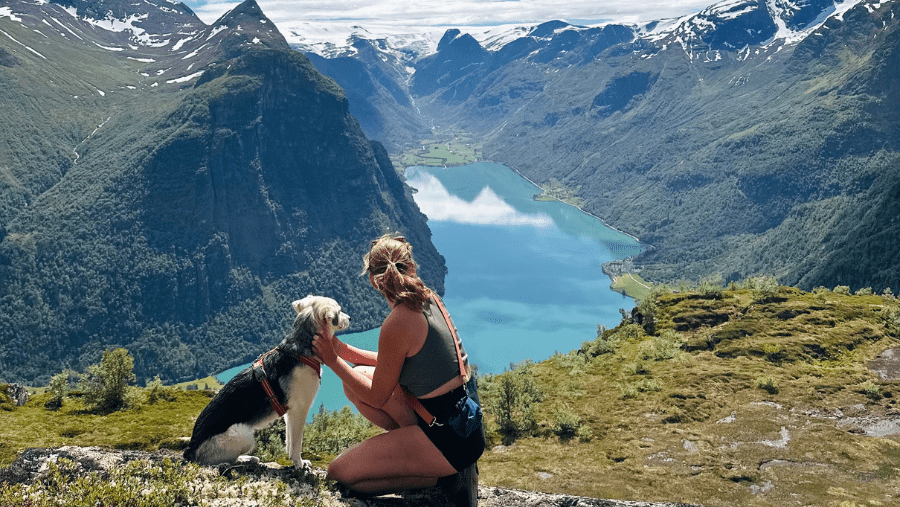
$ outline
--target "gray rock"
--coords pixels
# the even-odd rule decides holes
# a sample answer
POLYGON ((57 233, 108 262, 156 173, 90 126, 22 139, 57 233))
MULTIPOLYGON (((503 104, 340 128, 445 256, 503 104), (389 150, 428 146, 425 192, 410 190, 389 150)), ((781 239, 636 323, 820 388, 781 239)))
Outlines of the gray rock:
POLYGON ((26 404, 28 400, 30 395, 25 387, 18 384, 13 383, 8 385, 8 393, 17 406, 22 406, 26 404))

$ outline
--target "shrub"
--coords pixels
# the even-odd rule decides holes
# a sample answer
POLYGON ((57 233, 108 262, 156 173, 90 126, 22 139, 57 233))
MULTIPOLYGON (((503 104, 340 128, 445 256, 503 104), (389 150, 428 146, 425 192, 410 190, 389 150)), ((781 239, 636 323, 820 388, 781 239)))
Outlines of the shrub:
POLYGON ((560 439, 567 440, 574 438, 583 424, 581 417, 574 413, 569 406, 562 405, 557 407, 554 413, 554 420, 552 430, 560 439))
POLYGON ((840 286, 836 286, 833 290, 834 293, 839 294, 846 295, 850 295, 850 290, 849 286, 843 285, 838 285, 840 286))
POLYGON ((649 340, 642 342, 639 348, 643 359, 658 361, 670 359, 677 359, 681 357, 681 347, 684 341, 680 334, 670 329, 666 329, 658 336, 653 336, 649 340))
POLYGON ((886 309, 883 317, 885 329, 893 335, 900 336, 900 307, 894 306, 886 309))
POLYGON ((777 394, 779 391, 776 380, 772 377, 767 376, 763 376, 755 379, 755 384, 756 388, 763 390, 771 394, 777 394))
POLYGON ((829 289, 823 286, 818 286, 814 288, 813 288, 811 292, 816 295, 825 294, 831 292, 829 289))
POLYGON ((640 323, 646 332, 651 334, 655 331, 655 327, 658 317, 659 306, 658 299, 661 295, 671 292, 666 286, 654 286, 650 291, 646 297, 637 302, 636 309, 640 316, 640 323))
POLYGON ((133 372, 134 360, 125 348, 117 349, 104 351, 102 359, 100 363, 88 367, 86 374, 82 375, 78 388, 84 393, 84 400, 89 409, 93 411, 113 411, 126 407, 127 385, 134 383, 136 378, 133 372))
POLYGON ((787 357, 787 353, 780 345, 772 343, 768 343, 763 346, 763 351, 765 355, 766 360, 776 364, 781 364, 786 357, 787 357))
POLYGON ((69 375, 68 372, 62 372, 52 377, 48 385, 47 391, 50 397, 44 406, 49 409, 57 409, 62 407, 64 397, 68 394, 69 388, 68 379, 69 375))
POLYGON ((860 296, 874 295, 873 294, 873 289, 870 287, 864 287, 866 288, 861 288, 855 292, 855 295, 860 296))
POLYGON ((882 397, 881 389, 880 386, 871 381, 865 381, 861 386, 863 394, 865 394, 869 398, 874 401, 880 400, 882 397))
POLYGON ((765 275, 761 276, 748 278, 744 283, 744 287, 750 290, 754 300, 761 301, 774 297, 778 292, 778 282, 774 277, 765 275))
MULTIPOLYGON (((286 431, 286 425, 283 418, 279 418, 269 426, 256 431, 255 436, 255 448, 253 452, 263 462, 276 462, 288 459, 285 449, 286 431)), ((304 448, 309 449, 305 445, 304 448)))
POLYGON ((171 386, 165 386, 161 380, 158 374, 154 379, 147 383, 145 390, 147 403, 154 404, 160 401, 175 401, 178 389, 171 386))
POLYGON ((699 295, 703 298, 708 299, 719 299, 723 296, 722 277, 718 275, 708 278, 702 280, 698 288, 699 295))
POLYGON ((634 382, 624 386, 620 386, 620 389, 623 399, 627 399, 636 398, 640 393, 661 391, 662 388, 658 380, 645 378, 635 382, 634 382))
POLYGON ((485 396, 485 410, 493 413, 500 432, 509 440, 522 436, 532 435, 538 428, 536 417, 537 408, 542 399, 543 394, 534 382, 531 361, 526 361, 515 366, 510 370, 491 379, 490 396, 485 396))
POLYGON ((332 412, 327 410, 321 405, 319 412, 313 416, 313 421, 304 428, 304 450, 315 453, 337 455, 348 447, 380 433, 382 431, 361 415, 356 413, 348 406, 332 412))
POLYGON ((889 288, 891 287, 887 287, 883 290, 882 295, 883 296, 887 298, 893 298, 894 296, 892 290, 889 288))

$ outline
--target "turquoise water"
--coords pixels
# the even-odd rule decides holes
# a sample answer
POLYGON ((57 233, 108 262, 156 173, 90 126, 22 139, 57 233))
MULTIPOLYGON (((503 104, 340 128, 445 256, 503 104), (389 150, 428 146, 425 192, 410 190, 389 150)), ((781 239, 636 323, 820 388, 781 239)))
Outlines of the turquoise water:
MULTIPOLYGON (((428 216, 435 246, 445 258, 448 269, 444 299, 465 344, 471 363, 476 364, 480 373, 500 373, 512 364, 528 359, 539 361, 559 352, 566 352, 578 348, 583 341, 595 338, 597 324, 614 327, 620 320, 619 308, 632 308, 633 301, 609 289, 610 280, 601 271, 602 263, 640 253, 639 243, 633 238, 607 227, 599 220, 563 203, 534 201, 532 196, 540 190, 504 165, 477 162, 467 166, 448 168, 411 167, 407 171, 408 184, 418 190, 414 196, 421 210, 428 216)), ((338 378, 326 367, 316 403, 334 411, 347 404, 338 378)), ((377 330, 341 336, 348 343, 370 349, 377 348, 377 330)), ((225 382, 242 369, 244 365, 216 375, 225 382)))

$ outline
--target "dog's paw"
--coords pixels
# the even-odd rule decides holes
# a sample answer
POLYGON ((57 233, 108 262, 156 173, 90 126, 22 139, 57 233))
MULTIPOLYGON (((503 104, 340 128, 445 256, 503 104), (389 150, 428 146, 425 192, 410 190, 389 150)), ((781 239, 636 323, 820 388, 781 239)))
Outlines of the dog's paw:
POLYGON ((311 472, 313 468, 310 460, 301 459, 298 461, 294 461, 294 465, 297 470, 305 472, 311 472))

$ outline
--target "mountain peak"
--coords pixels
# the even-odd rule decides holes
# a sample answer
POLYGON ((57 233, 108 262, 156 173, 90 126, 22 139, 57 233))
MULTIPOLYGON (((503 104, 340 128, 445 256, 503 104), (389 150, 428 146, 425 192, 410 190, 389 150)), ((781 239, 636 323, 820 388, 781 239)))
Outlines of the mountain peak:
POLYGON ((237 37, 238 44, 262 44, 273 49, 290 49, 288 43, 272 21, 266 16, 255 0, 246 0, 234 8, 227 12, 213 24, 213 34, 226 29, 230 29, 229 38, 237 37))

